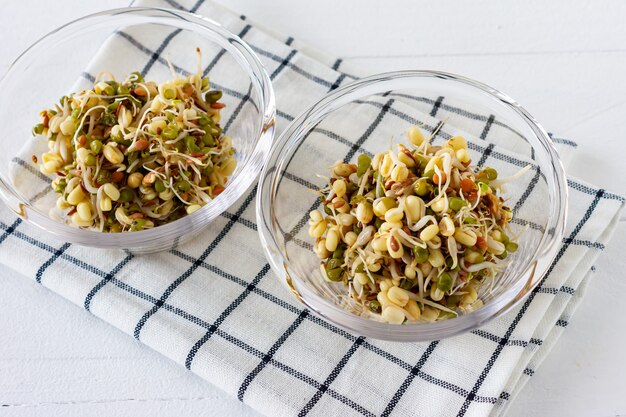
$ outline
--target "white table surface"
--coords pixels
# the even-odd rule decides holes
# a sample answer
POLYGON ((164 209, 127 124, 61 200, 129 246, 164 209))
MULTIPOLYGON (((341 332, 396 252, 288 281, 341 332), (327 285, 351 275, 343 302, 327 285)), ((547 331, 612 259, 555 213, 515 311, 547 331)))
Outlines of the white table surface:
MULTIPOLYGON (((354 0, 339 2, 330 0, 261 2, 252 0, 220 1, 267 26, 305 41, 321 49, 376 70, 416 68, 445 70, 477 78, 506 92, 523 104, 547 129, 580 142, 580 148, 574 160, 577 176, 626 196, 623 162, 626 154, 626 81, 626 3, 617 1, 534 1, 517 2, 457 1, 435 2, 354 0), (592 161, 594 170, 584 169, 592 161)), ((157 353, 30 280, 0 268, 0 415, 14 416, 259 416, 254 411, 157 353)), ((596 265, 597 272, 582 304, 560 341, 511 407, 510 416, 607 416, 626 415, 625 350, 626 285, 625 274, 626 218, 624 214, 611 243, 596 265)), ((15 57, 33 41, 62 23, 103 8, 105 3, 74 0, 48 1, 3 1, 0 11, 0 72, 4 72, 15 57)), ((108 0, 106 7, 123 7, 129 0, 108 0)))

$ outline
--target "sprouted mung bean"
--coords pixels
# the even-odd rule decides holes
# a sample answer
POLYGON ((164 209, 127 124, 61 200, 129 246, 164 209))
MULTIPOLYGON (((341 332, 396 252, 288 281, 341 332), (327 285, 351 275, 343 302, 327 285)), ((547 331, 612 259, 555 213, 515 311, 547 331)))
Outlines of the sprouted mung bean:
POLYGON ((528 170, 530 165, 509 179, 498 179, 498 172, 491 167, 478 168, 472 166, 465 138, 454 136, 441 146, 432 146, 417 126, 408 131, 409 147, 398 144, 397 149, 376 155, 372 158, 365 154, 359 156, 356 164, 338 163, 332 166, 328 186, 320 191, 323 210, 310 212, 309 235, 315 239, 314 251, 321 260, 320 271, 326 280, 344 283, 351 298, 386 322, 400 324, 406 321, 433 321, 446 319, 470 312, 483 306, 478 296, 480 286, 494 284, 494 279, 506 264, 507 255, 519 247, 508 226, 513 214, 502 196, 502 184, 518 177, 528 170))
POLYGON ((173 79, 159 84, 153 81, 146 81, 140 73, 134 72, 121 82, 116 82, 110 73, 101 73, 90 90, 62 97, 54 108, 40 112, 42 122, 33 127, 33 134, 47 139, 49 150, 38 158, 33 154, 33 161, 44 175, 56 175, 51 186, 60 196, 50 215, 64 219, 73 226, 108 232, 135 231, 162 225, 198 210, 222 192, 237 163, 231 138, 223 134, 220 124, 220 110, 226 106, 221 102, 222 91, 210 89, 209 79, 202 76, 201 55, 198 48, 198 72, 182 77, 171 68, 173 79))

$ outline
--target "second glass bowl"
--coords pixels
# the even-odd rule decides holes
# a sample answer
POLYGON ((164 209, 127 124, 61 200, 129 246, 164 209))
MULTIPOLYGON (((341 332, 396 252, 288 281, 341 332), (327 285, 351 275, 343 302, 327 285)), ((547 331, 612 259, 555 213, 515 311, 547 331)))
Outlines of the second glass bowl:
POLYGON ((273 146, 268 163, 261 174, 257 204, 258 228, 266 254, 278 276, 299 301, 331 322, 354 333, 374 338, 401 341, 435 340, 471 330, 504 313, 521 301, 541 280, 557 253, 565 225, 567 202, 567 187, 563 167, 547 133, 525 110, 509 97, 481 83, 451 74, 428 71, 408 71, 383 74, 363 79, 334 91, 295 119, 273 146), (318 258, 312 249, 313 240, 307 234, 309 213, 319 207, 319 195, 312 191, 325 186, 330 166, 339 161, 355 163, 360 153, 375 154, 389 149, 392 142, 406 144, 405 132, 413 125, 420 125, 427 136, 439 127, 432 144, 438 145, 455 134, 467 137, 473 165, 495 167, 500 178, 511 176, 527 165, 531 165, 531 171, 507 185, 508 205, 514 209, 513 233, 521 233, 518 251, 507 259, 510 263, 498 277, 492 290, 482 287, 479 294, 485 306, 465 315, 432 323, 412 323, 397 325, 377 321, 374 315, 354 303, 346 302, 347 290, 342 283, 329 282, 321 278, 318 258))

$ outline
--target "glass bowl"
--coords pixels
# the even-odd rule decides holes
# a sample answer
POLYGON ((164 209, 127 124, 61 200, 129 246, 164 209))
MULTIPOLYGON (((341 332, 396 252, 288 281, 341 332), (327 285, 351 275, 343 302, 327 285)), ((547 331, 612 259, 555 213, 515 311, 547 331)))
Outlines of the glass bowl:
POLYGON ((175 10, 133 7, 106 11, 83 17, 53 31, 26 50, 12 65, 0 83, 0 125, 4 126, 0 139, 3 151, 0 155, 0 196, 9 207, 23 218, 64 241, 101 248, 123 248, 138 252, 148 252, 166 249, 195 235, 236 201, 256 179, 267 158, 274 137, 275 105, 271 81, 257 56, 240 38, 226 30, 217 23, 197 15, 175 10), (39 122, 39 111, 52 107, 63 95, 93 86, 93 77, 101 71, 110 71, 119 81, 134 71, 141 71, 147 79, 159 83, 173 78, 168 65, 168 59, 179 73, 195 72, 197 67, 196 47, 202 51, 201 69, 210 77, 212 86, 223 90, 222 126, 226 134, 232 137, 238 164, 225 189, 218 197, 192 214, 168 224, 142 231, 115 234, 81 230, 51 219, 47 213, 54 195, 31 160, 32 126, 39 122))
POLYGON ((441 339, 474 329, 505 313, 530 293, 547 271, 556 255, 563 235, 567 208, 567 187, 563 167, 547 133, 520 105, 504 94, 481 83, 452 74, 430 71, 406 71, 381 74, 360 80, 332 92, 294 120, 273 145, 268 162, 261 175, 256 209, 259 232, 265 252, 279 278, 301 303, 329 321, 353 333, 374 338, 398 341, 420 341, 441 339), (439 127, 433 140, 435 145, 456 134, 466 136, 473 165, 488 165, 497 169, 499 178, 511 176, 527 165, 532 168, 515 181, 508 183, 506 195, 515 214, 511 226, 513 233, 521 233, 518 251, 508 257, 509 264, 497 278, 492 289, 482 286, 479 293, 484 305, 474 311, 448 320, 408 323, 398 325, 381 322, 377 317, 357 304, 349 301, 344 284, 323 280, 319 271, 320 261, 312 250, 313 239, 308 236, 308 214, 320 204, 318 195, 311 191, 326 186, 326 179, 316 175, 328 175, 330 166, 340 160, 355 163, 360 153, 375 154, 389 149, 391 142, 408 144, 404 133, 413 125, 420 125, 427 136, 439 127))

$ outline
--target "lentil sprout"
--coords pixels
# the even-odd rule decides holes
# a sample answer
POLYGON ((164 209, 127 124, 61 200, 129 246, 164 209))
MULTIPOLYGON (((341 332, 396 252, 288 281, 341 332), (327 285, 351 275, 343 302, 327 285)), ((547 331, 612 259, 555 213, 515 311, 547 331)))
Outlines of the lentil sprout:
MULTIPOLYGON (((320 269, 323 277, 329 281, 342 282, 347 288, 350 297, 382 321, 399 324, 409 321, 432 321, 449 319, 482 307, 479 292, 485 284, 493 287, 495 277, 506 265, 505 258, 518 249, 517 237, 513 237, 509 229, 512 213, 504 199, 498 173, 494 168, 472 166, 466 140, 460 136, 453 137, 440 146, 431 146, 417 126, 408 131, 409 147, 399 144, 396 149, 373 156, 359 155, 356 164, 338 163, 332 166, 328 186, 320 191, 323 209, 310 212, 309 235, 315 239, 314 251, 321 260, 320 269)), ((527 167, 511 178, 516 179, 531 167, 527 167)))
POLYGON ((121 82, 116 82, 108 72, 101 73, 96 79, 92 89, 64 96, 54 108, 40 112, 41 122, 33 126, 33 134, 48 141, 49 151, 33 160, 43 174, 55 176, 51 186, 60 196, 53 210, 73 226, 106 232, 117 232, 143 230, 168 223, 198 210, 222 192, 237 163, 231 138, 223 133, 220 124, 222 91, 211 89, 208 77, 202 77, 201 54, 198 48, 198 72, 183 77, 173 72, 173 78, 160 84, 145 80, 140 73, 134 72, 121 82))

